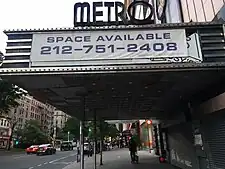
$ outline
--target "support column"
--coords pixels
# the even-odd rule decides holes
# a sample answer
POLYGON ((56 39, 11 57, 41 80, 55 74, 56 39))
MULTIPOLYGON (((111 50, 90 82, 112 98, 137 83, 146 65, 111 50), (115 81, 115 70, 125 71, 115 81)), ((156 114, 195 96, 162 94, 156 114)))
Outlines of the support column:
POLYGON ((100 122, 100 165, 103 165, 103 161, 102 157, 103 153, 103 141, 102 128, 102 119, 100 122))
POLYGON ((156 150, 155 154, 157 155, 161 155, 159 153, 159 148, 158 135, 157 126, 154 126, 154 132, 155 142, 156 150))
POLYGON ((159 136, 160 150, 160 155, 165 158, 164 142, 163 133, 161 126, 161 124, 158 124, 158 130, 159 136))
POLYGON ((189 102, 186 107, 184 111, 184 114, 186 122, 191 122, 192 120, 192 110, 191 103, 189 102))
POLYGON ((150 135, 150 130, 149 132, 150 128, 150 126, 151 125, 147 124, 147 129, 148 139, 148 143, 149 153, 151 153, 151 149, 150 140, 151 142, 150 135))
POLYGON ((138 140, 138 147, 140 151, 141 149, 141 134, 140 130, 141 130, 140 128, 140 124, 139 119, 136 123, 136 128, 138 140))
POLYGON ((85 108, 86 107, 85 104, 85 95, 83 95, 83 118, 80 122, 80 163, 81 161, 80 165, 80 169, 84 169, 84 133, 83 135, 84 130, 85 116, 86 111, 85 108))
POLYGON ((96 169, 97 164, 96 161, 97 160, 96 155, 96 151, 97 139, 97 135, 95 134, 97 134, 96 130, 97 132, 96 125, 96 110, 94 110, 94 169, 96 169))
POLYGON ((84 122, 82 121, 80 121, 80 163, 81 161, 80 165, 80 169, 84 169, 84 143, 83 128, 84 122))

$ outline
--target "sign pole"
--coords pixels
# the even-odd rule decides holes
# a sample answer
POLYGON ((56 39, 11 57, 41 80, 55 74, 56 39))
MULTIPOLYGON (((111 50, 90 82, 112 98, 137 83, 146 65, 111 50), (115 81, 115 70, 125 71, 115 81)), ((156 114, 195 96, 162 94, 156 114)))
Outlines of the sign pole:
POLYGON ((81 161, 80 165, 80 169, 84 169, 84 145, 83 140, 84 142, 83 138, 84 140, 83 135, 83 121, 80 121, 80 163, 81 161))
POLYGON ((100 165, 103 165, 103 158, 102 160, 103 153, 103 149, 102 151, 103 147, 103 141, 102 128, 102 119, 100 122, 100 165))
POLYGON ((84 137, 83 133, 84 129, 85 117, 85 110, 86 112, 85 107, 85 96, 83 96, 83 119, 84 120, 80 121, 80 159, 81 157, 80 161, 81 159, 80 169, 84 169, 84 137))
POLYGON ((150 129, 149 124, 147 124, 147 128, 148 132, 147 131, 148 135, 148 141, 149 153, 151 153, 150 139, 150 135, 149 131, 150 129))
POLYGON ((96 125, 96 110, 94 110, 94 169, 96 169, 97 164, 96 160, 97 160, 96 155, 96 151, 97 145, 96 147, 97 143, 97 138, 96 125))

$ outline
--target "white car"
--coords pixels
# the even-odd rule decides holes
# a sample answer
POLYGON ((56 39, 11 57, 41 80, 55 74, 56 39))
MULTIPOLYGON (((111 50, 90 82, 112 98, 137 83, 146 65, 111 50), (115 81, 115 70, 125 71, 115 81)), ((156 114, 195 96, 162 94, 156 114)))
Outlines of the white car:
POLYGON ((37 152, 37 156, 40 155, 45 155, 43 154, 47 155, 45 154, 51 155, 56 153, 56 149, 50 144, 43 144, 39 146, 37 152))

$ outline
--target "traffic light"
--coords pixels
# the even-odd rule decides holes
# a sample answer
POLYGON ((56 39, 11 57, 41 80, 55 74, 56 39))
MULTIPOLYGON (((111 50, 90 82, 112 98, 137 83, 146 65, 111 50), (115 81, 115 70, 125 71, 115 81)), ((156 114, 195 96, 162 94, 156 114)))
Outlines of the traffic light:
POLYGON ((15 145, 18 145, 19 143, 19 141, 17 139, 15 142, 15 145))

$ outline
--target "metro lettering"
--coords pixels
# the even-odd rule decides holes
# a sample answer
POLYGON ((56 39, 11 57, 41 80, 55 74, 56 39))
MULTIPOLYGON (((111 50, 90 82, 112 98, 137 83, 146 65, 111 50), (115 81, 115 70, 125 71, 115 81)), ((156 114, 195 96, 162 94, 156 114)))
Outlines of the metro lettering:
POLYGON ((109 25, 130 24, 128 23, 135 24, 141 24, 139 25, 148 24, 152 24, 155 22, 152 19, 154 9, 152 5, 147 2, 143 1, 135 1, 133 2, 129 5, 127 11, 125 5, 121 2, 118 1, 114 2, 103 2, 99 1, 101 2, 92 2, 93 10, 91 14, 90 7, 91 5, 87 2, 80 3, 82 2, 75 3, 74 8, 74 26, 86 26, 97 25, 101 25, 101 23, 105 23, 105 24, 109 25), (137 6, 142 6, 148 9, 149 9, 150 13, 147 17, 145 15, 144 19, 139 19, 135 18, 135 13, 133 12, 134 10, 137 6), (107 21, 105 22, 102 20, 98 20, 97 17, 99 16, 103 16, 103 11, 107 11, 107 21), (113 21, 111 15, 112 9, 114 6, 114 16, 115 20, 113 21), (105 7, 105 9, 100 11, 99 7, 105 7), (78 14, 79 9, 81 10, 80 14, 78 14), (84 17, 84 11, 86 10, 85 14, 86 14, 84 17), (86 22, 85 23, 84 18, 86 18, 86 22), (91 16, 92 18, 92 23, 91 20, 91 16))

